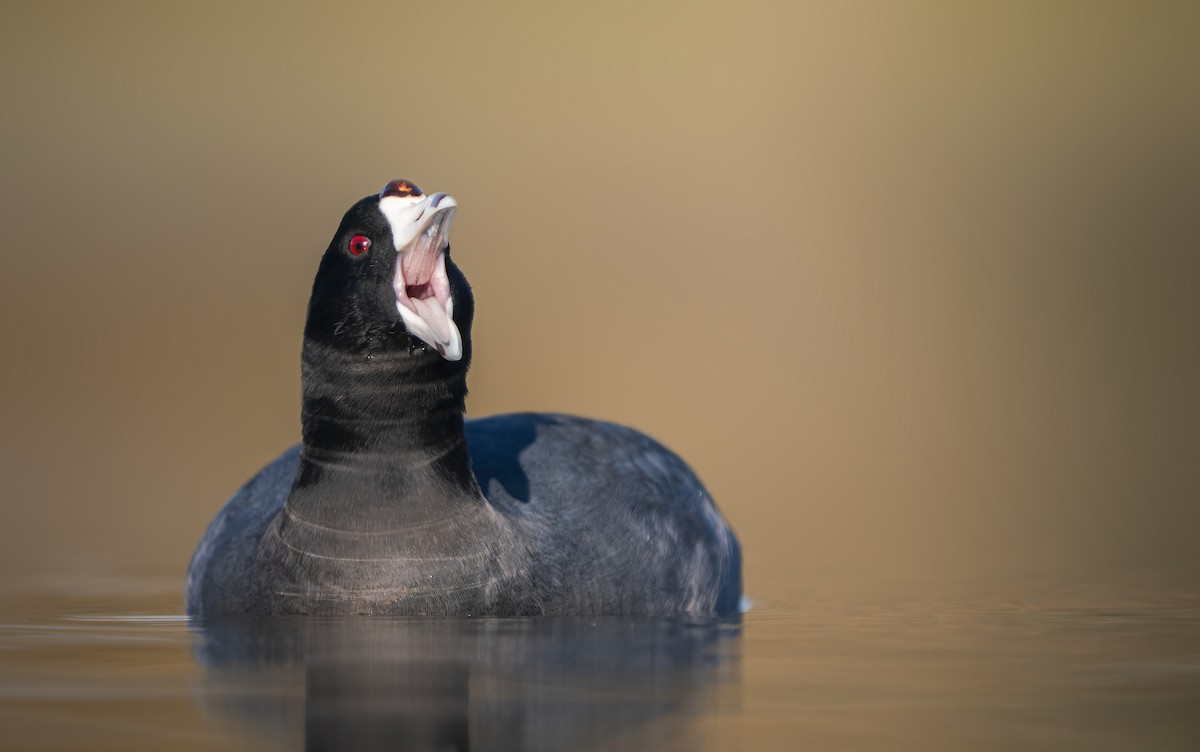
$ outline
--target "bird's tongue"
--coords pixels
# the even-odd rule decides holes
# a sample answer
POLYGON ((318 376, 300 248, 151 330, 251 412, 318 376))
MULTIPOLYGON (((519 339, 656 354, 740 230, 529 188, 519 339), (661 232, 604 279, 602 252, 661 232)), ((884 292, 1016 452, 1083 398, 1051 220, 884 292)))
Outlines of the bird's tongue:
POLYGON ((452 321, 446 311, 443 303, 434 297, 419 298, 410 296, 407 300, 402 302, 410 310, 422 319, 431 329, 437 340, 436 345, 449 343, 452 338, 452 321))

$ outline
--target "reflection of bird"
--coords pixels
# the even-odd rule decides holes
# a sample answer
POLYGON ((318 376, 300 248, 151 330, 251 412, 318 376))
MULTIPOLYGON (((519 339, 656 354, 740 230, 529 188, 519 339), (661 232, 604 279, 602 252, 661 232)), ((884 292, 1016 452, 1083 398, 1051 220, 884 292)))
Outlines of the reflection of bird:
POLYGON ((737 684, 740 672, 740 627, 734 622, 623 618, 445 619, 320 619, 269 617, 205 626, 195 644, 195 658, 202 667, 196 698, 207 710, 244 723, 288 747, 311 749, 548 750, 612 749, 635 733, 641 742, 633 748, 660 748, 651 740, 665 734, 676 745, 689 717, 709 715, 723 685, 737 684))
POLYGON ((463 422, 473 302, 467 281, 449 257, 448 234, 457 203, 445 194, 424 195, 411 183, 393 180, 379 195, 362 199, 347 212, 322 260, 312 290, 303 344, 303 442, 272 463, 237 493, 211 524, 192 560, 187 583, 188 613, 340 613, 457 615, 647 613, 727 614, 737 610, 741 584, 739 545, 698 479, 678 456, 633 429, 580 418, 543 414, 511 415, 463 422))

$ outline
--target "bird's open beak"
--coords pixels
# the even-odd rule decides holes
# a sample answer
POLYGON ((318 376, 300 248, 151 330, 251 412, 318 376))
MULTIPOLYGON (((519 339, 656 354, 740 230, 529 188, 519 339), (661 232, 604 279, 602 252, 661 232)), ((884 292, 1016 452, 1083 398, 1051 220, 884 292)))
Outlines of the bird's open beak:
POLYGON ((409 333, 428 344, 447 360, 456 361, 462 358, 462 337, 453 319, 453 302, 446 267, 449 231, 457 206, 453 197, 443 193, 428 195, 400 195, 385 188, 378 205, 391 226, 394 244, 398 254, 393 281, 398 311, 409 333))

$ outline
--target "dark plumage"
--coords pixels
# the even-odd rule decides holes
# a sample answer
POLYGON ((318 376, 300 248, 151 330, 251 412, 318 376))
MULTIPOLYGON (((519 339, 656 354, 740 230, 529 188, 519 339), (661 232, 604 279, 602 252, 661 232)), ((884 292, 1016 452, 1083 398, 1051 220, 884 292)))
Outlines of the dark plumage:
POLYGON ((348 210, 322 260, 310 300, 302 357, 303 439, 241 488, 211 523, 192 560, 187 579, 187 611, 194 615, 261 613, 444 615, 612 614, 728 614, 737 611, 741 590, 740 547, 699 480, 677 455, 635 430, 603 422, 553 414, 518 414, 463 421, 473 302, 467 281, 448 257, 447 235, 456 203, 443 194, 426 197, 410 184, 398 180, 348 210))

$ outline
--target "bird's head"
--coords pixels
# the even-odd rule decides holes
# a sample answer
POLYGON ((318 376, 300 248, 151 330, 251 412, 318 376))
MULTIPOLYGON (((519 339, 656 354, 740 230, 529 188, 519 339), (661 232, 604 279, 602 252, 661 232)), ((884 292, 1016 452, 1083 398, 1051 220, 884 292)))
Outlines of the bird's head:
POLYGON ((402 346, 414 351, 427 351, 447 361, 462 361, 469 350, 469 330, 474 306, 470 289, 463 275, 449 258, 449 233, 458 203, 446 193, 427 195, 408 180, 391 180, 379 194, 361 199, 346 212, 322 260, 313 287, 305 336, 342 349, 372 350, 402 346))

